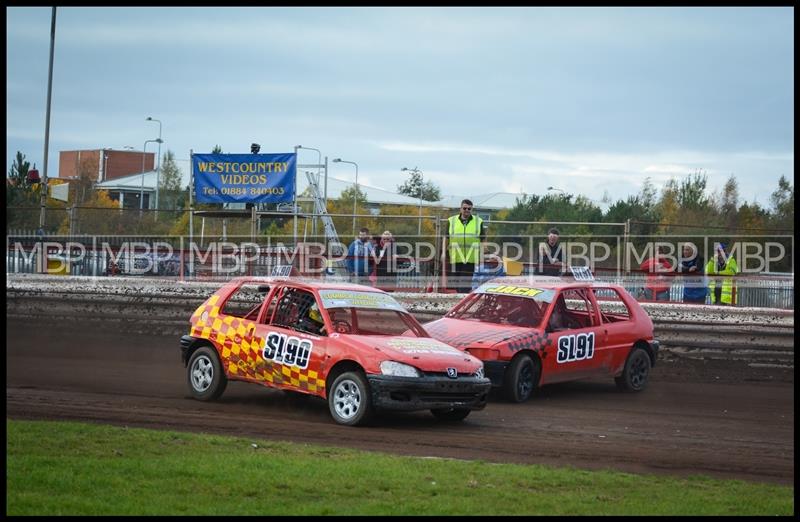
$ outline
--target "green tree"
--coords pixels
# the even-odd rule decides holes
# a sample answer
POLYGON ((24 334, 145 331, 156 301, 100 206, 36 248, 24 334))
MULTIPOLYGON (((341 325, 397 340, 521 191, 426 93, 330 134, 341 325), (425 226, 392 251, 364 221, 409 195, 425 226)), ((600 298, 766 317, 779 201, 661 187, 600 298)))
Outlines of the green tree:
POLYGON ((437 201, 441 200, 441 192, 439 187, 431 181, 423 181, 422 173, 416 169, 411 171, 411 177, 402 184, 397 187, 399 193, 408 196, 426 201, 437 201))
POLYGON ((6 186, 6 207, 19 206, 34 206, 38 204, 39 193, 37 183, 35 187, 29 183, 27 177, 30 170, 30 163, 25 160, 25 155, 18 150, 16 156, 12 163, 7 175, 6 186))
POLYGON ((775 227, 783 229, 794 229, 794 188, 784 176, 780 176, 778 187, 772 194, 770 198, 772 219, 775 227))
POLYGON ((222 154, 223 152, 223 151, 220 145, 216 144, 218 145, 215 145, 211 152, 213 154, 222 154))
POLYGON ((176 163, 174 154, 171 150, 167 150, 163 156, 159 184, 159 207, 171 210, 177 209, 184 193, 180 186, 181 180, 181 173, 176 163))

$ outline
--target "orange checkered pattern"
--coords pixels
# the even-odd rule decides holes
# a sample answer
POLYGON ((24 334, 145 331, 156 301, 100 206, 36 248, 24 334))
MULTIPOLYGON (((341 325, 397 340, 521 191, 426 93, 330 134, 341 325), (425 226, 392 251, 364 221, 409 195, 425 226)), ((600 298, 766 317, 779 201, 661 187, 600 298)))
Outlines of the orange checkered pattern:
POLYGON ((217 347, 227 374, 234 378, 253 381, 269 385, 289 386, 321 395, 325 388, 325 380, 320 376, 318 371, 309 368, 301 369, 264 360, 262 356, 262 349, 266 339, 254 336, 251 342, 246 339, 248 331, 255 327, 255 322, 235 317, 220 314, 219 295, 214 294, 194 312, 191 318, 191 335, 197 338, 207 339, 213 342, 217 347))

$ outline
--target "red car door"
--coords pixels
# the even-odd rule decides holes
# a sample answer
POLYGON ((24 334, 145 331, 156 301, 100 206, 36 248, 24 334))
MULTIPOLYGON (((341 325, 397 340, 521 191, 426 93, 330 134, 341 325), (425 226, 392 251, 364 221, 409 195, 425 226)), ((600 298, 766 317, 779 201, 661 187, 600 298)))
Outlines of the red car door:
POLYGON ((260 378, 265 385, 323 396, 325 388, 325 357, 328 339, 322 329, 325 323, 321 315, 322 323, 311 318, 313 307, 316 303, 319 312, 316 296, 307 290, 286 285, 274 289, 266 301, 261 319, 255 327, 254 336, 259 344, 259 370, 260 378))
POLYGON ((602 373, 608 355, 605 344, 606 338, 603 333, 596 303, 587 288, 569 288, 558 291, 548 310, 545 325, 548 339, 547 356, 543 359, 542 384, 552 383, 579 379, 602 373))

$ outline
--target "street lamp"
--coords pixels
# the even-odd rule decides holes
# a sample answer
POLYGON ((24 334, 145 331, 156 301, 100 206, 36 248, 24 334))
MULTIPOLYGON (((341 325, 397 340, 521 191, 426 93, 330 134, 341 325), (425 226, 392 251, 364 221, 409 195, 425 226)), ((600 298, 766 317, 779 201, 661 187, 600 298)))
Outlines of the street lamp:
POLYGON ((563 190, 562 189, 551 186, 547 187, 548 192, 549 191, 559 191, 563 193, 564 194, 566 194, 567 193, 563 190))
MULTIPOLYGON (((159 200, 160 168, 160 162, 161 152, 160 154, 162 140, 161 139, 162 135, 161 132, 162 128, 162 124, 160 120, 148 116, 145 121, 153 121, 158 123, 159 127, 158 143, 159 145, 158 150, 157 165, 156 170, 157 174, 156 181, 155 206, 155 209, 158 210, 159 200)), ((158 212, 156 212, 155 216, 157 220, 158 212)))
POLYGON ((356 215, 357 211, 356 209, 358 190, 358 166, 356 162, 349 161, 338 158, 331 160, 336 163, 349 163, 354 165, 356 170, 355 181, 354 203, 353 214, 353 235, 355 236, 356 219, 356 215))
POLYGON ((418 232, 418 236, 422 235, 421 234, 421 226, 422 220, 421 216, 422 200, 422 193, 423 187, 422 178, 422 172, 416 167, 411 169, 404 167, 400 171, 407 171, 420 176, 420 183, 418 188, 419 204, 419 213, 418 232))
POLYGON ((142 170, 141 174, 142 178, 141 180, 140 199, 140 210, 143 210, 143 203, 144 181, 144 174, 146 151, 146 144, 152 142, 161 144, 162 140, 160 138, 153 140, 146 140, 143 145, 142 162, 142 170))

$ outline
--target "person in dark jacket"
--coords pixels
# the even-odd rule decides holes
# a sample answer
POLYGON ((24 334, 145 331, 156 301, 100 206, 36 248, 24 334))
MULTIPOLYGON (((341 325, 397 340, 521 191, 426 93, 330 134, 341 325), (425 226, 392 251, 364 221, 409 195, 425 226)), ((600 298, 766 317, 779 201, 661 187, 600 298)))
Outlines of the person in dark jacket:
POLYGON ((548 232, 547 242, 540 244, 539 255, 539 273, 543 275, 556 276, 561 276, 564 271, 564 261, 563 250, 559 242, 559 231, 555 228, 550 228, 548 232))
POLYGON ((678 270, 683 278, 683 302, 688 303, 705 304, 707 295, 707 287, 705 282, 703 258, 699 255, 699 251, 694 243, 684 243, 682 250, 682 255, 678 270))

